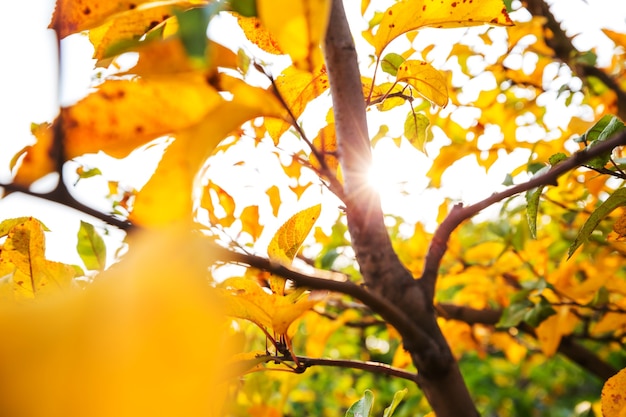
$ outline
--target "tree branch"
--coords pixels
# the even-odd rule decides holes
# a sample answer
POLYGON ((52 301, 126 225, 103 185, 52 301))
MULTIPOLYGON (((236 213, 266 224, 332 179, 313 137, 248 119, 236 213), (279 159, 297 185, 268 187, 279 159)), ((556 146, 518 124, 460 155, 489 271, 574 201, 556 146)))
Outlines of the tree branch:
POLYGON ((579 51, 575 48, 570 39, 560 25, 544 0, 526 0, 526 7, 531 14, 535 16, 544 16, 547 20, 545 26, 549 29, 553 36, 545 36, 546 43, 554 50, 557 59, 568 65, 577 76, 583 80, 590 76, 598 78, 603 84, 616 93, 617 97, 618 115, 622 120, 626 120, 626 93, 614 79, 602 69, 594 66, 575 61, 579 51))
POLYGON ((484 209, 507 198, 540 186, 551 185, 556 185, 559 177, 564 174, 575 169, 591 159, 597 156, 609 153, 616 147, 626 145, 626 130, 598 144, 576 152, 570 157, 556 165, 546 173, 521 184, 512 187, 502 192, 492 194, 491 196, 477 203, 465 207, 460 203, 454 206, 446 218, 439 226, 434 234, 427 253, 421 279, 428 291, 428 295, 432 300, 441 260, 447 249, 447 243, 452 232, 464 221, 474 216, 484 209))
MULTIPOLYGON (((601 359, 593 352, 576 342, 571 335, 562 338, 558 348, 559 352, 589 372, 595 375, 603 381, 614 375, 618 371, 614 367, 601 359)), ((494 309, 474 309, 469 307, 443 303, 437 306, 442 315, 447 319, 462 321, 471 325, 475 324, 494 325, 499 321, 502 311, 494 309)), ((523 323, 518 328, 523 332, 535 338, 536 339, 535 329, 523 323)))

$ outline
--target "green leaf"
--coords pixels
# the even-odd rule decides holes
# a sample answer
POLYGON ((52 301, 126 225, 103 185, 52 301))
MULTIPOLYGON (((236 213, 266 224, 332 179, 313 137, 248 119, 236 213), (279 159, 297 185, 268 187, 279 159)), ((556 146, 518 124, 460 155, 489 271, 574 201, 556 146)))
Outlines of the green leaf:
POLYGON ((78 236, 77 251, 88 270, 104 270, 106 263, 106 247, 103 239, 95 230, 94 226, 81 220, 80 228, 78 232, 78 236))
POLYGON ((393 76, 396 76, 399 67, 405 60, 401 55, 394 53, 390 53, 385 55, 381 61, 381 69, 385 72, 393 76))
POLYGON ((245 17, 256 17, 257 13, 256 0, 230 0, 230 5, 232 10, 245 17))
POLYGON ((425 144, 432 139, 432 135, 429 135, 428 129, 430 122, 428 118, 422 114, 411 111, 407 116, 404 126, 404 135, 411 144, 417 149, 422 152, 425 152, 425 144))
MULTIPOLYGON (((539 187, 526 191, 527 211, 526 209, 527 219, 532 238, 536 240, 537 230, 537 218, 539 202, 541 197, 544 186, 539 186, 539 187)), ((537 171, 533 177, 533 178, 544 174, 550 170, 550 166, 545 166, 537 171)))
POLYGON ((496 325, 497 328, 507 328, 514 327, 518 325, 523 321, 528 313, 534 306, 534 304, 526 298, 529 292, 521 291, 527 295, 522 299, 516 302, 513 302, 508 306, 504 309, 501 317, 499 321, 496 325))
POLYGON ((405 389, 398 391, 395 393, 391 404, 389 407, 385 408, 384 412, 383 417, 391 417, 393 414, 395 410, 404 397, 408 391, 407 387, 405 389))
POLYGON ((552 166, 556 165, 566 159, 567 159, 567 155, 563 153, 557 153, 549 157, 549 162, 552 166))
MULTIPOLYGON (((588 144, 587 149, 591 149, 598 144, 608 139, 618 133, 624 130, 624 124, 615 116, 609 115, 605 115, 581 137, 577 139, 578 142, 582 142, 588 144)), ((608 163, 611 153, 610 151, 588 161, 586 165, 596 169, 603 168, 608 163)))
POLYGON ((542 322, 549 317, 557 313, 556 312, 549 302, 542 295, 540 298, 540 302, 536 304, 528 311, 526 313, 523 321, 529 325, 535 328, 542 322))
POLYGON ((363 395, 363 397, 353 404, 346 412, 345 417, 370 417, 371 413, 373 407, 374 397, 373 393, 368 389, 366 389, 363 395))
POLYGON ((618 207, 622 206, 626 206, 626 188, 622 188, 617 190, 602 203, 589 217, 580 230, 578 234, 568 251, 568 260, 580 245, 585 242, 601 221, 609 214, 618 207))
POLYGON ((209 7, 199 7, 190 9, 183 12, 175 11, 176 16, 179 24, 178 34, 185 48, 186 52, 191 60, 203 65, 206 64, 206 50, 208 43, 207 34, 207 28, 212 15, 213 10, 209 7))

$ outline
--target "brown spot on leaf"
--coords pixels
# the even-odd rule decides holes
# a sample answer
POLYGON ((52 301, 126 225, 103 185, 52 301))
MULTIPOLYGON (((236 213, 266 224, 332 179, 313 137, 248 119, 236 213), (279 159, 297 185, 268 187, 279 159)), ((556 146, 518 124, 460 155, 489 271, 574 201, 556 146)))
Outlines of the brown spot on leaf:
POLYGON ((457 2, 452 2, 451 5, 451 7, 456 7, 457 6, 457 2))
POLYGON ((391 15, 389 16, 393 15, 393 11, 392 10, 388 10, 388 15, 391 15))
POLYGON ((91 9, 89 7, 85 7, 85 9, 83 9, 83 14, 88 15, 91 13, 91 9))
POLYGON ((141 134, 145 131, 144 130, 143 126, 136 126, 134 130, 135 130, 135 133, 140 134, 141 134))
POLYGON ((130 4, 129 5, 129 10, 132 10, 136 8, 137 6, 137 5, 132 3, 130 4))
POLYGON ((426 5, 423 5, 422 10, 425 11, 426 11, 426 5))

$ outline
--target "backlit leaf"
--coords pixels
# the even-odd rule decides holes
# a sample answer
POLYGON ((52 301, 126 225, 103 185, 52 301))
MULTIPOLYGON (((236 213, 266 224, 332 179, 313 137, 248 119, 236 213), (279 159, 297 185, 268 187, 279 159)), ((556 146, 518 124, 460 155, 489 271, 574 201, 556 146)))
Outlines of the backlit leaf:
POLYGON ((264 226, 259 223, 259 207, 257 205, 245 207, 239 217, 241 221, 242 225, 242 231, 249 233, 253 240, 256 241, 260 236, 264 228, 264 226))
POLYGON ((239 24, 243 30, 246 37, 264 51, 273 54, 279 55, 284 54, 280 46, 271 33, 263 25, 258 17, 245 17, 238 14, 237 19, 239 24))
MULTIPOLYGON (((320 69, 314 73, 298 70, 292 67, 288 67, 280 76, 276 78, 275 83, 278 92, 293 115, 297 118, 301 116, 309 102, 320 95, 329 88, 329 82, 325 69, 320 69)), ((268 132, 273 139, 276 145, 280 137, 290 126, 290 122, 275 120, 266 120, 265 122, 268 132)))
POLYGON ((275 217, 278 215, 279 210, 281 202, 279 189, 276 185, 272 185, 266 192, 269 198, 271 206, 272 206, 272 212, 275 217))
POLYGON ((45 256, 45 242, 44 229, 41 223, 33 218, 28 218, 19 224, 14 224, 8 232, 7 237, 2 248, 2 256, 0 260, 0 269, 6 271, 10 267, 13 271, 11 281, 14 296, 17 300, 34 298, 46 294, 50 294, 70 286, 76 274, 76 270, 72 266, 47 260, 45 256))
POLYGON ((158 137, 176 132, 199 123, 209 112, 224 102, 215 89, 209 85, 201 74, 187 76, 167 77, 156 79, 110 80, 99 86, 98 90, 72 106, 62 110, 62 118, 66 141, 66 157, 71 158, 87 153, 105 152, 114 157, 124 157, 134 149, 158 137))
POLYGON ((436 69, 426 62, 415 60, 410 60, 402 63, 399 67, 396 76, 398 82, 405 82, 412 86, 416 91, 431 102, 441 107, 445 107, 448 101, 447 83, 446 79, 441 72, 436 69))
POLYGON ((502 0, 483 0, 479 2, 451 0, 405 0, 396 3, 385 11, 373 40, 376 55, 380 56, 384 48, 395 38, 409 31, 425 27, 433 27, 438 28, 471 26, 485 24, 504 25, 508 26, 513 24, 507 13, 502 0))
POLYGON ((344 417, 370 417, 373 408, 374 398, 373 394, 368 388, 364 392, 363 396, 348 409, 344 417))
POLYGON ((405 396, 407 394, 408 390, 406 387, 405 389, 397 391, 394 395, 392 401, 392 403, 384 410, 383 417, 391 417, 395 411, 395 410, 399 404, 405 396))
POLYGON ((84 0, 80 1, 68 0, 57 0, 55 9, 50 27, 56 30, 58 37, 62 39, 71 34, 86 30, 99 25, 114 14, 133 10, 139 5, 144 3, 148 3, 155 0, 116 0, 104 2, 96 0, 84 0))
POLYGON ((621 370, 616 374, 607 380, 604 385, 602 390, 601 397, 602 413, 604 417, 624 417, 626 414, 626 368, 621 370))
POLYGON ((85 222, 81 220, 78 234, 77 251, 84 263, 87 269, 92 270, 104 270, 106 263, 106 247, 103 239, 97 232, 92 224, 85 222))
MULTIPOLYGON (((319 204, 303 210, 294 215, 282 225, 273 237, 268 246, 268 254, 271 260, 286 264, 291 264, 302 244, 310 232, 321 212, 321 205, 319 204)), ((270 279, 270 285, 273 292, 283 296, 284 293, 285 279, 273 275, 270 279)))
POLYGON ((41 124, 33 124, 30 129, 36 140, 36 144, 25 147, 22 152, 24 156, 17 170, 14 180, 15 183, 24 186, 29 186, 35 181, 56 170, 56 162, 53 157, 56 153, 54 147, 54 127, 49 123, 43 123, 41 124))
POLYGON ((409 142, 417 149, 422 152, 425 152, 425 145, 432 137, 428 129, 430 121, 427 117, 420 113, 417 113, 410 111, 404 123, 404 135, 409 142))
POLYGON ((380 64, 383 71, 395 77, 397 73, 400 66, 405 60, 405 58, 398 54, 394 53, 390 53, 385 55, 385 57, 381 60, 380 64))
POLYGON ((267 28, 282 50, 291 57, 295 67, 306 71, 312 72, 323 65, 323 58, 320 45, 324 38, 330 11, 331 0, 257 0, 257 10, 260 21, 267 28))
MULTIPOLYGON (((119 54, 134 45, 139 44, 139 38, 153 28, 172 16, 172 5, 156 5, 158 6, 136 9, 131 13, 125 13, 107 21, 103 24, 89 31, 89 39, 94 46, 94 53, 93 58, 97 60, 105 59, 119 54)), ((184 5, 184 2, 179 2, 181 7, 190 6, 191 3, 184 5)))
POLYGON ((606 199, 589 217, 578 233, 574 241, 571 245, 568 251, 568 260, 580 245, 585 242, 598 225, 604 218, 618 207, 626 205, 626 188, 622 188, 617 190, 606 199))

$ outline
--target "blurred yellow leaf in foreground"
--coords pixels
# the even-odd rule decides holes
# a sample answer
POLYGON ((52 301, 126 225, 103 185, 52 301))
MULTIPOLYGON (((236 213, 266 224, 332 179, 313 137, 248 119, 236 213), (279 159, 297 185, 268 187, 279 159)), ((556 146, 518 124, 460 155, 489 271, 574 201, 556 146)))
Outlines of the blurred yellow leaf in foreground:
POLYGON ((185 233, 162 233, 158 235, 138 235, 130 244, 130 253, 119 263, 101 275, 84 290, 60 291, 53 296, 21 303, 7 302, 0 305, 0 333, 3 341, 0 345, 0 415, 17 417, 106 416, 217 416, 227 389, 222 382, 224 356, 229 350, 223 336, 225 323, 207 281, 207 268, 210 263, 210 253, 204 244, 185 233))

